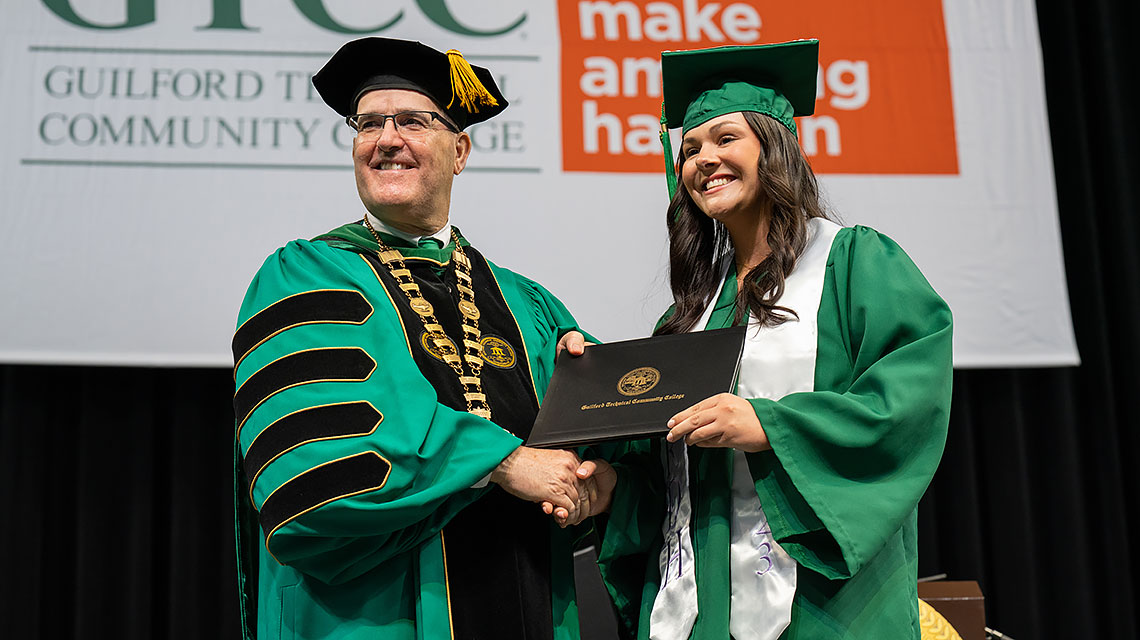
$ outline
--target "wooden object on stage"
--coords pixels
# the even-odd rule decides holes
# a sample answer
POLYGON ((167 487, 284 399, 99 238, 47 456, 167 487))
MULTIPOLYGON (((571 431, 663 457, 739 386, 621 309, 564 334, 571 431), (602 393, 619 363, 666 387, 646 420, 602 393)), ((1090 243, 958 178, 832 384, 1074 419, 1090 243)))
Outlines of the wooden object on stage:
POLYGON ((984 600, 977 581, 934 581, 918 583, 918 597, 929 604, 951 624, 963 640, 986 640, 985 628, 984 600))

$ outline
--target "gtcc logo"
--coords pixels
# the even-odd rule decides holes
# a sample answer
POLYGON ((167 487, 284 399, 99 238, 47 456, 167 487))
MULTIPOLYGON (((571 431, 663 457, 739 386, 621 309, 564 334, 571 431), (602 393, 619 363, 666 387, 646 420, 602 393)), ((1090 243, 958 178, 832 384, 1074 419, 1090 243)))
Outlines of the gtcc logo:
MULTIPOLYGON (((124 0, 126 11, 125 20, 114 24, 104 24, 94 23, 79 15, 72 6, 72 0, 42 0, 45 7, 62 19, 81 28, 106 30, 135 28, 154 23, 156 19, 155 0, 124 0)), ((397 25, 404 17, 404 9, 378 17, 385 21, 378 25, 362 27, 347 25, 333 18, 326 8, 323 0, 290 0, 296 9, 313 24, 333 32, 356 35, 382 32, 397 25)), ((487 29, 475 29, 461 23, 448 8, 446 0, 414 0, 424 16, 441 28, 463 36, 480 37, 494 37, 510 32, 521 26, 528 16, 524 13, 505 26, 487 29)), ((214 29, 258 31, 257 27, 252 27, 243 23, 241 16, 241 0, 211 0, 213 12, 210 24, 198 27, 199 31, 214 29)))

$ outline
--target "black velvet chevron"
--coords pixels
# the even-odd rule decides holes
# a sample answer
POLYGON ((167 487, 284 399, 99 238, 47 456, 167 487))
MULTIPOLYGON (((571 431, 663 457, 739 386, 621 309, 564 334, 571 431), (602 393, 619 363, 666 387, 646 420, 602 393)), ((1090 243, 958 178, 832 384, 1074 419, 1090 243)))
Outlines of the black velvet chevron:
POLYGON ((376 366, 375 361, 362 349, 356 347, 316 349, 298 352, 283 357, 264 366, 243 383, 234 396, 234 412, 239 424, 239 430, 254 409, 271 396, 285 389, 302 384, 324 381, 360 381, 368 378, 376 366))
POLYGON ((344 323, 361 324, 371 315, 373 308, 359 291, 347 290, 317 290, 290 296, 279 301, 262 310, 243 323, 235 333, 232 344, 235 367, 249 352, 268 339, 287 329, 301 325, 319 323, 344 323))
POLYGON ((382 488, 386 481, 391 467, 390 463, 374 452, 364 452, 314 468, 305 472, 282 485, 270 495, 260 509, 260 524, 267 538, 278 527, 311 509, 336 499, 382 488))
POLYGON ((364 401, 334 404, 309 408, 286 415, 268 426, 260 432, 245 454, 243 463, 246 478, 252 483, 265 465, 282 454, 302 444, 312 441, 366 435, 372 432, 383 418, 382 414, 369 403, 364 401))

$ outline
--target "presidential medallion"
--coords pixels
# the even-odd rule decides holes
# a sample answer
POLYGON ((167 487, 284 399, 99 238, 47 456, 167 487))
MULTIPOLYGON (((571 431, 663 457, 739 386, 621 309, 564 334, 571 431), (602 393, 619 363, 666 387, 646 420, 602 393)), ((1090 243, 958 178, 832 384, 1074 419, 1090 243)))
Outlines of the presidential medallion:
POLYGON ((452 259, 460 300, 458 304, 461 315, 463 339, 466 348, 461 355, 436 318, 431 304, 424 300, 419 286, 412 277, 400 252, 389 247, 375 230, 367 216, 362 220, 377 244, 379 257, 409 301, 409 305, 418 316, 425 329, 420 339, 421 347, 431 356, 441 360, 453 370, 463 388, 468 411, 483 417, 490 418, 490 408, 482 391, 481 372, 484 364, 479 343, 478 309, 475 305, 475 291, 468 285, 472 282, 471 265, 463 250, 456 229, 451 229, 452 241, 455 245, 452 259))

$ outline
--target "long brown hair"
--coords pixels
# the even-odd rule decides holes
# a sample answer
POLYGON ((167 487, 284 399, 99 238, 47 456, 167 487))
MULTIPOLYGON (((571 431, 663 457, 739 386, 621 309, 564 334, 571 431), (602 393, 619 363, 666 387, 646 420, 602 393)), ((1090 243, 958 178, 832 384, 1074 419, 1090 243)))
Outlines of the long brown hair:
MULTIPOLYGON (((795 312, 777 304, 784 291, 786 277, 791 273, 807 242, 807 220, 817 217, 829 218, 820 200, 817 181, 792 132, 772 118, 755 112, 743 112, 743 116, 762 145, 757 170, 765 199, 771 203, 767 242, 771 252, 761 263, 749 270, 737 295, 735 324, 740 324, 751 312, 762 325, 776 326, 796 316, 795 312)), ((670 260, 670 283, 674 298, 675 312, 653 333, 657 335, 687 332, 692 329, 717 291, 723 260, 731 259, 731 241, 723 224, 709 217, 698 208, 684 187, 679 186, 667 210, 670 260)), ((678 176, 685 159, 683 154, 678 154, 677 167, 678 176)))

